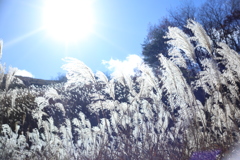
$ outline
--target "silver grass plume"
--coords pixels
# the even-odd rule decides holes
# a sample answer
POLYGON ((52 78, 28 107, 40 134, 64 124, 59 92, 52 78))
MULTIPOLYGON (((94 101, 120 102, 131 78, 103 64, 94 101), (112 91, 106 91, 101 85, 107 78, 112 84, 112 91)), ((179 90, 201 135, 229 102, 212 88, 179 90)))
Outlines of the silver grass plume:
POLYGON ((16 68, 9 67, 9 70, 6 76, 6 79, 5 90, 8 91, 9 86, 13 80, 15 76, 15 74, 18 69, 16 68))
POLYGON ((186 27, 191 30, 194 34, 194 37, 191 37, 191 39, 197 42, 198 42, 198 46, 200 46, 206 48, 209 53, 213 52, 212 51, 212 43, 213 45, 212 41, 203 28, 199 23, 190 19, 187 22, 187 23, 186 27))
MULTIPOLYGON (((161 79, 163 83, 162 90, 166 91, 168 99, 169 105, 172 111, 178 106, 181 108, 178 112, 180 116, 177 118, 176 125, 175 134, 179 134, 178 133, 181 127, 182 126, 186 127, 193 122, 191 121, 196 119, 196 112, 197 102, 193 100, 195 100, 196 99, 190 87, 187 83, 186 80, 182 74, 182 73, 178 66, 173 63, 173 62, 162 55, 159 55, 159 59, 161 64, 162 64, 163 70, 163 75, 161 79), (184 122, 181 120, 184 119, 184 122)), ((171 118, 171 115, 167 116, 171 118)), ((169 122, 165 124, 166 126, 169 122)))
POLYGON ((97 85, 102 85, 104 86, 102 90, 106 93, 108 93, 113 99, 115 98, 114 89, 114 81, 112 80, 109 81, 107 77, 103 72, 99 71, 98 70, 95 74, 97 85))
POLYGON ((194 98, 190 88, 182 74, 181 70, 171 61, 162 55, 161 56, 160 54, 159 59, 164 69, 163 74, 162 81, 164 82, 163 87, 164 88, 166 88, 168 93, 170 94, 170 102, 171 106, 174 106, 179 105, 183 107, 184 106, 187 104, 190 106, 194 105, 193 104, 193 100, 194 98))
POLYGON ((51 87, 46 91, 45 96, 48 100, 49 99, 52 98, 53 100, 57 99, 61 99, 61 97, 58 93, 54 88, 51 87))
MULTIPOLYGON (((164 38, 170 39, 170 40, 166 42, 169 44, 174 48, 171 49, 169 54, 173 56, 175 56, 176 53, 178 57, 180 56, 180 51, 177 50, 182 50, 185 54, 191 61, 195 62, 196 56, 195 58, 194 48, 192 44, 191 43, 189 36, 185 34, 182 30, 176 27, 169 27, 168 30, 169 30, 167 34, 164 38)), ((182 57, 181 57, 180 58, 184 58, 182 57)))
MULTIPOLYGON (((141 85, 139 95, 141 98, 145 98, 149 96, 150 92, 148 91, 150 91, 154 88, 157 92, 159 94, 161 93, 159 88, 158 85, 158 80, 155 76, 152 70, 152 67, 151 69, 148 65, 144 64, 141 64, 143 65, 140 65, 138 69, 139 69, 140 72, 141 70, 141 77, 140 75, 137 79, 137 82, 141 85)), ((157 95, 160 96, 162 95, 157 95)))
POLYGON ((5 72, 5 66, 1 64, 0 65, 0 86, 2 84, 5 72))
POLYGON ((93 74, 92 70, 88 67, 82 62, 74 58, 68 57, 64 58, 63 60, 68 63, 62 66, 62 69, 67 71, 67 72, 66 76, 68 80, 66 84, 66 88, 70 87, 70 86, 74 88, 78 86, 82 86, 85 84, 90 84, 94 82, 95 82, 94 74, 93 74))
POLYGON ((225 68, 222 72, 222 76, 225 80, 225 85, 228 86, 231 96, 230 95, 231 99, 232 102, 236 102, 236 100, 239 100, 239 88, 236 82, 239 82, 240 80, 240 69, 239 71, 240 65, 240 57, 238 53, 233 50, 229 48, 229 46, 224 43, 218 43, 218 45, 222 48, 218 48, 217 51, 217 53, 221 55, 221 58, 215 58, 219 60, 220 59, 223 64, 225 67, 225 68), (228 80, 231 83, 227 83, 228 80))
POLYGON ((108 79, 106 75, 102 72, 101 71, 97 71, 95 75, 97 77, 97 81, 102 83, 107 84, 108 83, 108 79))
POLYGON ((222 48, 218 48, 217 50, 217 54, 218 53, 222 56, 223 56, 224 63, 226 67, 228 72, 235 73, 234 77, 237 78, 234 80, 240 80, 240 55, 235 51, 231 49, 230 48, 227 44, 223 43, 218 43, 218 45, 222 48))
POLYGON ((203 88, 206 92, 210 94, 212 90, 219 90, 220 86, 220 83, 222 80, 220 75, 222 74, 220 73, 217 66, 214 60, 210 59, 205 59, 201 61, 203 67, 203 71, 200 72, 198 76, 199 76, 199 78, 196 82, 195 87, 203 87, 203 88))

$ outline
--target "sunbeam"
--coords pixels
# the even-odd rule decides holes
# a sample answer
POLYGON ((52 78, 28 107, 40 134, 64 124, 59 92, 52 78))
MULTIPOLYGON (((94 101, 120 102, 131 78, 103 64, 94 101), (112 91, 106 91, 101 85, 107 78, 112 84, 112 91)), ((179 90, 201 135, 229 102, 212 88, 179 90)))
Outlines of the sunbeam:
POLYGON ((4 48, 7 48, 11 46, 24 40, 38 33, 43 30, 42 26, 41 28, 36 29, 24 34, 13 39, 5 43, 4 44, 4 48))

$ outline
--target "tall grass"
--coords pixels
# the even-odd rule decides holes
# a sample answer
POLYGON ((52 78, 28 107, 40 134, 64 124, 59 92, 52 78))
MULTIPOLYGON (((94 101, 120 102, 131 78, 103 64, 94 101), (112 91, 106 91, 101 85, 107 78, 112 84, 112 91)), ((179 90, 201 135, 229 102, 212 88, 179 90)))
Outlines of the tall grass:
MULTIPOLYGON (((239 143, 240 105, 239 107, 240 77, 239 71, 240 65, 239 55, 225 44, 220 43, 217 49, 213 47, 211 41, 199 24, 193 21, 189 21, 187 26, 195 36, 190 37, 177 28, 170 28, 167 37, 172 48, 169 49, 170 59, 159 54, 160 67, 153 69, 144 64, 138 67, 135 75, 124 74, 115 76, 109 79, 101 72, 94 73, 82 62, 76 59, 70 58, 65 59, 67 63, 63 67, 67 72, 67 82, 60 83, 41 87, 31 86, 27 88, 15 88, 10 85, 0 91, 0 109, 1 125, 0 158, 5 159, 108 159, 130 160, 137 159, 163 160, 168 159, 180 160, 195 159, 199 157, 218 158, 224 157, 231 147, 239 143)), ((14 82, 14 73, 10 72, 5 81, 14 82)))

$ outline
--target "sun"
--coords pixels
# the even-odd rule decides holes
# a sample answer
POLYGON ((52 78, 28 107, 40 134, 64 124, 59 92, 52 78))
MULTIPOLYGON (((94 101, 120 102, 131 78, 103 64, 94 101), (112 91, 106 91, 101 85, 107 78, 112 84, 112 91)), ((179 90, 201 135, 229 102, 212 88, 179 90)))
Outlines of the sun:
POLYGON ((70 42, 75 42, 80 40, 84 38, 93 32, 94 22, 93 9, 92 5, 91 0, 46 0, 43 9, 43 26, 47 33, 49 35, 56 40, 65 42, 69 43, 70 42))

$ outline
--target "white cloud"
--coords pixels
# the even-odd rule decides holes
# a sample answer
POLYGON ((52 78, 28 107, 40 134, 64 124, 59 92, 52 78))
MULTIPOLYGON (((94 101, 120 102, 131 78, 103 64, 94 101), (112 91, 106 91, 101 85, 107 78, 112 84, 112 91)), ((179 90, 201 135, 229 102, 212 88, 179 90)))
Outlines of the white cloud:
POLYGON ((126 59, 126 60, 121 61, 117 59, 118 60, 110 59, 109 61, 103 60, 102 63, 110 70, 114 72, 111 75, 114 77, 122 75, 122 74, 127 75, 133 75, 134 73, 134 69, 139 67, 143 62, 142 58, 141 58, 137 55, 129 55, 126 59))
POLYGON ((16 75, 25 77, 29 77, 33 78, 34 76, 29 72, 25 70, 20 70, 18 69, 15 74, 16 75))

